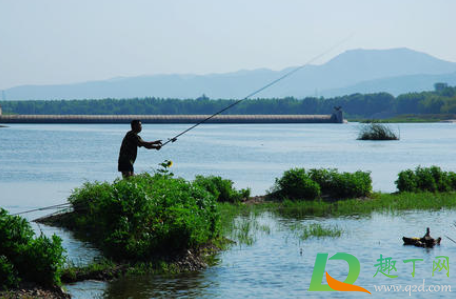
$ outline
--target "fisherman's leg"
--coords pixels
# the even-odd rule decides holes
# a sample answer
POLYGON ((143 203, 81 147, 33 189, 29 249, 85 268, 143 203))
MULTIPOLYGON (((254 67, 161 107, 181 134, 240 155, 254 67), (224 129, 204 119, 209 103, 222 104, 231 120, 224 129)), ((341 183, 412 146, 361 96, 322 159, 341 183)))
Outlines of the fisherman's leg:
POLYGON ((134 171, 122 171, 122 175, 124 179, 128 178, 134 175, 133 172, 134 171))

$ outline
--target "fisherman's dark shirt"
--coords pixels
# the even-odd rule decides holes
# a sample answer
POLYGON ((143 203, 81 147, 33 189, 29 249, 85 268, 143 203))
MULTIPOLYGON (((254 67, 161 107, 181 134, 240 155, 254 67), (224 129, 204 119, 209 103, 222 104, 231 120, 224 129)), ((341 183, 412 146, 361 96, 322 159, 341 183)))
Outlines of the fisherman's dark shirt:
POLYGON ((141 146, 140 144, 142 141, 141 137, 136 133, 132 131, 129 131, 125 136, 123 139, 120 150, 119 155, 119 160, 118 158, 119 165, 122 164, 128 164, 126 163, 133 165, 136 159, 137 155, 137 148, 141 146))

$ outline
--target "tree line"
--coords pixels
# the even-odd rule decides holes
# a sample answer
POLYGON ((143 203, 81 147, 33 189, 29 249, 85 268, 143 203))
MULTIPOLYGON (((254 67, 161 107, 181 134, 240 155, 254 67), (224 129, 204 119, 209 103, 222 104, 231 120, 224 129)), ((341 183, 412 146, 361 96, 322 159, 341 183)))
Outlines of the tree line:
MULTIPOLYGON (((336 106, 341 106, 347 117, 374 118, 407 114, 456 114, 456 87, 451 87, 444 83, 435 83, 433 91, 406 93, 396 97, 386 92, 363 94, 354 94, 332 98, 310 97, 299 99, 292 97, 267 99, 263 98, 245 100, 228 110, 223 114, 251 114, 255 115, 262 114, 331 114, 336 106)), ((130 114, 143 115, 147 114, 160 115, 212 114, 235 102, 233 99, 210 99, 204 96, 196 99, 168 99, 149 97, 145 98, 117 99, 110 98, 97 100, 93 99, 81 100, 54 100, 0 101, 4 114, 23 114, 28 115, 32 114, 89 115, 121 115, 130 114)))

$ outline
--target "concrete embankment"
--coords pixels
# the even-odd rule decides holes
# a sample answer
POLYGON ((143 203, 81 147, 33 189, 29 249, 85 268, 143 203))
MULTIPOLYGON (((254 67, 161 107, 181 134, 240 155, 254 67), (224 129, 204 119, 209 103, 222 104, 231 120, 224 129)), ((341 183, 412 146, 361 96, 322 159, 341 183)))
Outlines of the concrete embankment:
MULTIPOLYGON (((207 119, 211 115, 0 115, 0 123, 128 123, 133 119, 139 119, 144 123, 197 123, 207 119)), ((207 121, 207 123, 344 123, 343 116, 337 113, 330 115, 218 115, 207 121)))

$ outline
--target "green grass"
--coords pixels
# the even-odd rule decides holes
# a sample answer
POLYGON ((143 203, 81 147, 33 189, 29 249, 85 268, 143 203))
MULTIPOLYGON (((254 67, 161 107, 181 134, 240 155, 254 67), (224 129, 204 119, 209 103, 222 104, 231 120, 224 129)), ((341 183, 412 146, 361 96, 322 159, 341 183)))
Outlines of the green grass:
POLYGON ((433 193, 427 192, 417 193, 413 193, 403 192, 405 193, 393 194, 374 193, 370 199, 351 199, 330 203, 322 201, 302 201, 298 202, 292 201, 286 201, 281 204, 277 204, 275 212, 283 217, 299 219, 310 215, 320 217, 333 217, 357 215, 368 215, 373 212, 388 213, 405 210, 439 210, 443 208, 456 208, 456 193, 452 192, 446 193, 433 193))
POLYGON ((422 192, 416 193, 404 192, 395 194, 373 193, 369 199, 349 199, 333 202, 326 202, 322 200, 306 201, 296 201, 286 200, 282 202, 268 202, 253 205, 247 204, 232 205, 230 204, 223 204, 219 205, 222 222, 222 234, 225 234, 231 230, 230 222, 238 215, 249 215, 253 213, 257 215, 267 211, 277 216, 296 219, 300 219, 311 216, 316 217, 333 217, 361 215, 368 216, 373 212, 386 213, 391 213, 395 211, 414 210, 439 210, 443 208, 456 208, 456 192, 450 192, 440 193, 422 192))
MULTIPOLYGON (((253 244, 261 234, 271 234, 271 228, 267 225, 262 225, 258 218, 264 213, 268 213, 275 218, 300 219, 319 217, 339 217, 354 216, 369 217, 374 212, 378 213, 395 214, 400 211, 411 210, 431 210, 452 209, 456 208, 456 192, 438 193, 432 193, 428 192, 414 193, 403 192, 405 193, 390 194, 374 193, 369 199, 350 199, 333 202, 326 202, 321 200, 309 201, 295 201, 287 200, 280 202, 266 202, 258 204, 235 204, 223 203, 219 204, 222 224, 222 235, 234 241, 240 246, 253 244)), ((326 226, 318 223, 306 225, 299 223, 287 228, 295 232, 297 237, 303 240, 313 237, 319 238, 328 237, 340 237, 344 231, 337 226, 326 226)))
POLYGON ((271 233, 271 229, 268 225, 260 224, 257 218, 265 212, 269 211, 277 205, 271 203, 253 204, 239 204, 219 203, 219 209, 221 217, 221 234, 225 237, 231 239, 239 245, 252 245, 260 234, 264 234, 268 235, 271 233))
POLYGON ((316 239, 327 237, 340 237, 343 233, 342 229, 337 226, 324 226, 319 223, 312 223, 307 225, 300 223, 296 223, 291 226, 291 230, 303 241, 313 237, 318 238, 316 239))

